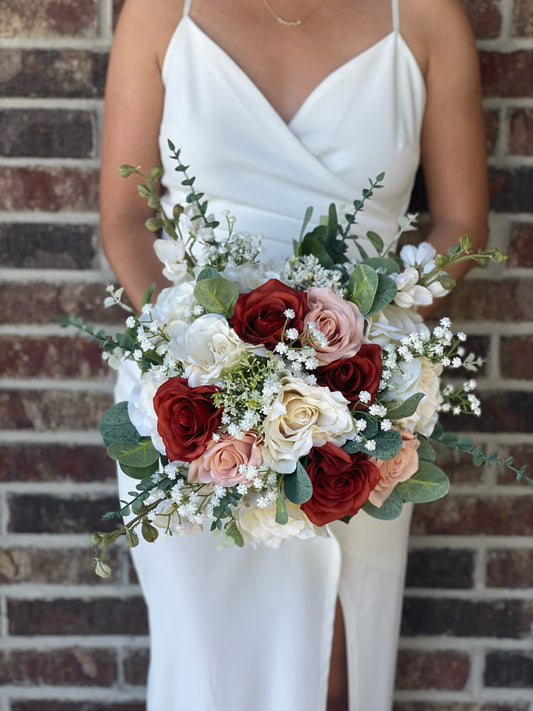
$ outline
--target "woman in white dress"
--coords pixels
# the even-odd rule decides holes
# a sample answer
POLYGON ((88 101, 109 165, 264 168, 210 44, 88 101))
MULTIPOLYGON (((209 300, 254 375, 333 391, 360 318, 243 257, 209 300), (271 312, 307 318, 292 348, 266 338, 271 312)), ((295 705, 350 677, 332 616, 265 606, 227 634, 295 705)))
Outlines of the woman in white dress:
MULTIPOLYGON (((441 252, 467 232, 480 247, 486 235, 487 194, 482 115, 477 61, 472 32, 458 0, 195 0, 126 0, 114 41, 106 91, 101 191, 101 236, 106 255, 134 305, 139 306, 142 294, 152 282, 165 286, 144 222, 150 213, 131 182, 118 177, 117 166, 127 162, 147 168, 163 163, 162 193, 167 206, 184 197, 166 147, 167 138, 182 148, 182 156, 217 215, 227 208, 237 216, 239 230, 264 234, 268 257, 288 255, 308 204, 324 215, 330 202, 350 203, 371 178, 385 170, 385 186, 360 215, 360 233, 373 228, 390 244, 400 215, 406 210, 418 163, 422 158, 432 221, 431 241, 441 252)), ((333 524, 328 538, 284 543, 278 550, 249 548, 218 551, 212 536, 160 537, 155 544, 142 544, 132 552, 149 611, 151 650, 148 711, 368 711, 390 711, 410 512, 408 507, 398 520, 381 523, 360 512, 349 525, 333 524)), ((116 397, 126 400, 138 374, 130 363, 121 369, 116 397)), ((122 498, 132 486, 124 475, 118 476, 122 498)))

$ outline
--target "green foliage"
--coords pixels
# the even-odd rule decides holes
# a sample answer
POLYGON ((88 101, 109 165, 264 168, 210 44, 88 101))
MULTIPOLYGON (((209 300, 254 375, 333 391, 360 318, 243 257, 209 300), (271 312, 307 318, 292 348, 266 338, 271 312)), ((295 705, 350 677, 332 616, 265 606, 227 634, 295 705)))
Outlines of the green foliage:
POLYGON ((378 287, 378 276, 375 270, 366 264, 360 263, 353 270, 350 276, 348 284, 348 299, 356 304, 363 315, 370 311, 376 295, 378 287))
POLYGON ((366 513, 375 518, 382 520, 392 520, 398 518, 402 511, 403 506, 401 497, 394 488, 390 495, 383 503, 381 507, 375 507, 368 499, 364 504, 363 509, 366 513))
POLYGON ((415 393, 396 407, 388 411, 387 415, 390 420, 395 421, 408 417, 414 414, 420 402, 424 398, 424 393, 415 393))
POLYGON ((409 479, 397 485, 395 489, 398 493, 404 502, 423 503, 429 502, 441 498, 447 494, 449 490, 449 480, 443 471, 433 463, 425 461, 420 462, 418 471, 409 479))
POLYGON ((399 453, 403 446, 403 442, 400 433, 396 430, 392 429, 388 431, 380 431, 372 438, 375 443, 375 449, 371 451, 372 456, 382 460, 389 460, 394 458, 399 453))
POLYGON ((276 523, 283 525, 287 524, 288 520, 288 513, 286 505, 283 497, 280 492, 277 497, 276 506, 276 512, 275 519, 276 523))
POLYGON ((233 517, 225 524, 224 529, 225 533, 232 539, 237 546, 242 547, 244 546, 244 540, 242 535, 240 531, 234 518, 233 517))
POLYGON ((222 277, 211 277, 200 280, 196 284, 194 290, 195 297, 200 305, 204 308, 206 312, 224 315, 230 319, 233 309, 239 295, 239 290, 237 285, 231 281, 222 277))
POLYGON ((293 503, 300 505, 306 502, 311 498, 313 491, 312 483, 306 470, 302 463, 298 460, 295 472, 291 474, 285 475, 283 479, 284 491, 286 498, 293 503))
POLYGON ((125 401, 114 404, 104 415, 100 423, 99 428, 102 437, 107 447, 112 443, 119 442, 126 444, 136 444, 142 438, 130 420, 128 413, 128 403, 125 401))
POLYGON ((369 311, 363 312, 364 317, 368 318, 381 310, 393 301, 397 293, 397 288, 395 283, 391 278, 386 275, 381 273, 377 273, 378 283, 377 289, 369 311))
POLYGON ((145 468, 158 462, 160 454, 155 448, 152 443, 151 438, 147 437, 143 437, 135 443, 112 442, 107 448, 108 456, 112 459, 133 468, 145 468))

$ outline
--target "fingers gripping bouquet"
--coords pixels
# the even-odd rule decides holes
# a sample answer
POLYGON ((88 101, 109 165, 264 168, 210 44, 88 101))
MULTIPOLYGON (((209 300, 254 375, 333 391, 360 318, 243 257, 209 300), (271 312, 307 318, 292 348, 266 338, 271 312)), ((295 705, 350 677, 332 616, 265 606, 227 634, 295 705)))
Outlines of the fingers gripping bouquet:
MULTIPOLYGON (((122 175, 138 174, 146 181, 138 189, 157 213, 146 225, 153 231, 164 230, 165 238, 155 240, 155 251, 164 265, 163 274, 172 282, 151 305, 148 291, 141 313, 129 313, 125 331, 112 338, 85 325, 81 327, 99 339, 111 366, 128 357, 138 363, 142 374, 128 402, 117 403, 104 416, 100 428, 109 454, 132 479, 131 499, 119 510, 105 515, 128 518, 116 531, 93 536, 99 548, 96 571, 105 576, 111 571, 104 561, 107 546, 123 533, 130 545, 138 544, 137 528, 151 542, 161 530, 168 534, 186 534, 208 528, 228 542, 277 546, 284 538, 317 536, 325 524, 339 520, 347 522, 362 509, 380 519, 397 518, 405 502, 427 502, 446 495, 449 480, 435 462, 434 444, 446 439, 438 425, 439 412, 481 414, 472 379, 457 388, 443 384, 443 373, 461 366, 474 371, 479 361, 464 351, 464 333, 453 334, 447 318, 430 332, 415 309, 444 295, 454 284, 445 267, 468 258, 482 263, 505 258, 498 250, 471 253, 467 236, 446 255, 438 255, 429 243, 404 247, 398 255, 384 248, 381 238, 371 231, 365 236, 377 255, 370 257, 354 230, 357 214, 380 186, 383 175, 376 177, 340 223, 334 204, 318 226, 308 230, 312 212, 309 208, 291 257, 279 266, 261 263, 261 237, 236 232, 232 215, 225 215, 227 230, 218 229, 172 143, 168 143, 189 191, 185 207, 176 205, 170 217, 164 212, 157 193, 158 167, 145 176, 129 165, 121 168, 122 175), (353 242, 358 259, 347 259, 348 243, 353 242)), ((451 442, 484 461, 490 459, 463 441, 451 442)), ((121 303, 121 290, 110 289, 107 304, 121 303)), ((413 215, 402 219, 398 235, 411 227, 413 215)))

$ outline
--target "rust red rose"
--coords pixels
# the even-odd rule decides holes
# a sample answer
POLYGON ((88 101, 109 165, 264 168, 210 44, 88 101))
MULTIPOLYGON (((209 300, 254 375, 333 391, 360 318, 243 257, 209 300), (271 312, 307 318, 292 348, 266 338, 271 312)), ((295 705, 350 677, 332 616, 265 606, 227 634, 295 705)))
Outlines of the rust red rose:
POLYGON ((345 517, 355 515, 367 500, 371 491, 379 483, 380 475, 378 467, 369 460, 368 456, 360 453, 351 455, 332 443, 327 443, 322 446, 311 449, 306 467, 313 486, 312 499, 300 506, 313 524, 320 526, 345 517))
POLYGON ((306 293, 297 291, 275 279, 271 279, 264 284, 248 293, 240 294, 234 308, 231 324, 240 338, 247 343, 254 345, 263 345, 272 351, 281 339, 282 331, 286 324, 288 328, 296 328, 300 333, 303 329, 303 320, 308 309, 306 293), (288 309, 292 309, 296 316, 288 322, 284 312, 288 309))
POLYGON ((184 378, 174 377, 163 383, 158 389, 154 397, 154 407, 158 419, 157 428, 165 446, 166 452, 170 461, 182 461, 187 462, 196 459, 202 455, 213 434, 220 426, 222 415, 222 409, 215 406, 211 396, 220 389, 210 385, 189 388, 188 381, 184 378))
POLYGON ((349 358, 336 360, 326 365, 319 367, 314 371, 319 385, 326 386, 331 390, 341 392, 353 405, 357 402, 360 392, 364 390, 370 393, 372 399, 366 404, 358 404, 354 409, 365 409, 374 401, 381 377, 382 370, 381 347, 376 344, 362 344, 356 356, 349 358))

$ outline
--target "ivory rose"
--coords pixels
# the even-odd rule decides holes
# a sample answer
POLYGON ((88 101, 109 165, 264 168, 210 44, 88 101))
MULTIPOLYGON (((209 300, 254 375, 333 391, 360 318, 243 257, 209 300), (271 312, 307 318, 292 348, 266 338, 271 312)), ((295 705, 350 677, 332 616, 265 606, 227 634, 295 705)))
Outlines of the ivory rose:
POLYGON ((255 506, 247 509, 242 509, 239 518, 239 528, 246 543, 261 544, 271 548, 278 548, 282 541, 291 538, 307 538, 315 536, 314 527, 298 505, 286 501, 287 512, 289 517, 286 524, 276 524, 276 506, 266 509, 255 506))
POLYGON ((324 365, 341 358, 350 358, 358 353, 363 337, 364 319, 358 308, 354 303, 346 301, 326 287, 308 289, 307 295, 309 311, 305 317, 304 322, 306 326, 312 321, 328 340, 327 346, 315 346, 316 357, 320 365, 324 365))
POLYGON ((136 383, 128 401, 128 414, 131 421, 141 436, 147 436, 151 437, 154 447, 162 454, 166 454, 165 447, 161 438, 157 430, 157 416, 154 408, 153 399, 155 394, 161 383, 166 380, 166 376, 160 368, 154 367, 152 369, 144 373, 136 383))
POLYGON ((430 334, 427 328, 424 324, 422 318, 418 313, 412 309, 405 309, 398 306, 388 305, 383 310, 372 316, 369 329, 367 336, 369 342, 378 344, 383 348, 390 342, 397 343, 408 334, 413 332, 430 334))
POLYGON ((281 473, 290 473, 294 471, 298 459, 309 452, 312 447, 321 445, 329 441, 341 446, 356 433, 353 419, 348 408, 349 402, 340 392, 331 392, 328 387, 310 386, 302 380, 286 376, 282 380, 282 390, 272 405, 269 413, 264 422, 264 441, 263 453, 264 461, 274 470, 281 473))
POLYGON ((442 364, 433 364, 427 357, 414 358, 411 362, 402 362, 399 367, 388 382, 388 388, 385 396, 400 402, 404 401, 416 393, 422 392, 425 396, 420 402, 415 412, 409 417, 400 420, 401 426, 411 431, 415 431, 425 436, 429 436, 432 432, 437 421, 439 407, 442 400, 439 377, 442 370, 442 364))
POLYGON ((400 431, 403 443, 401 451, 392 459, 385 461, 374 458, 370 460, 375 463, 379 470, 380 476, 379 482, 371 492, 369 498, 371 503, 375 506, 379 508, 390 495, 396 484, 405 481, 413 476, 418 469, 419 461, 417 450, 420 444, 416 436, 407 431, 400 431))
POLYGON ((239 471, 240 465, 260 466, 262 458, 257 436, 252 433, 246 433, 241 440, 224 433, 218 442, 212 440, 208 443, 202 456, 191 462, 188 472, 188 478, 189 482, 211 483, 229 487, 233 486, 245 480, 246 474, 239 471))

